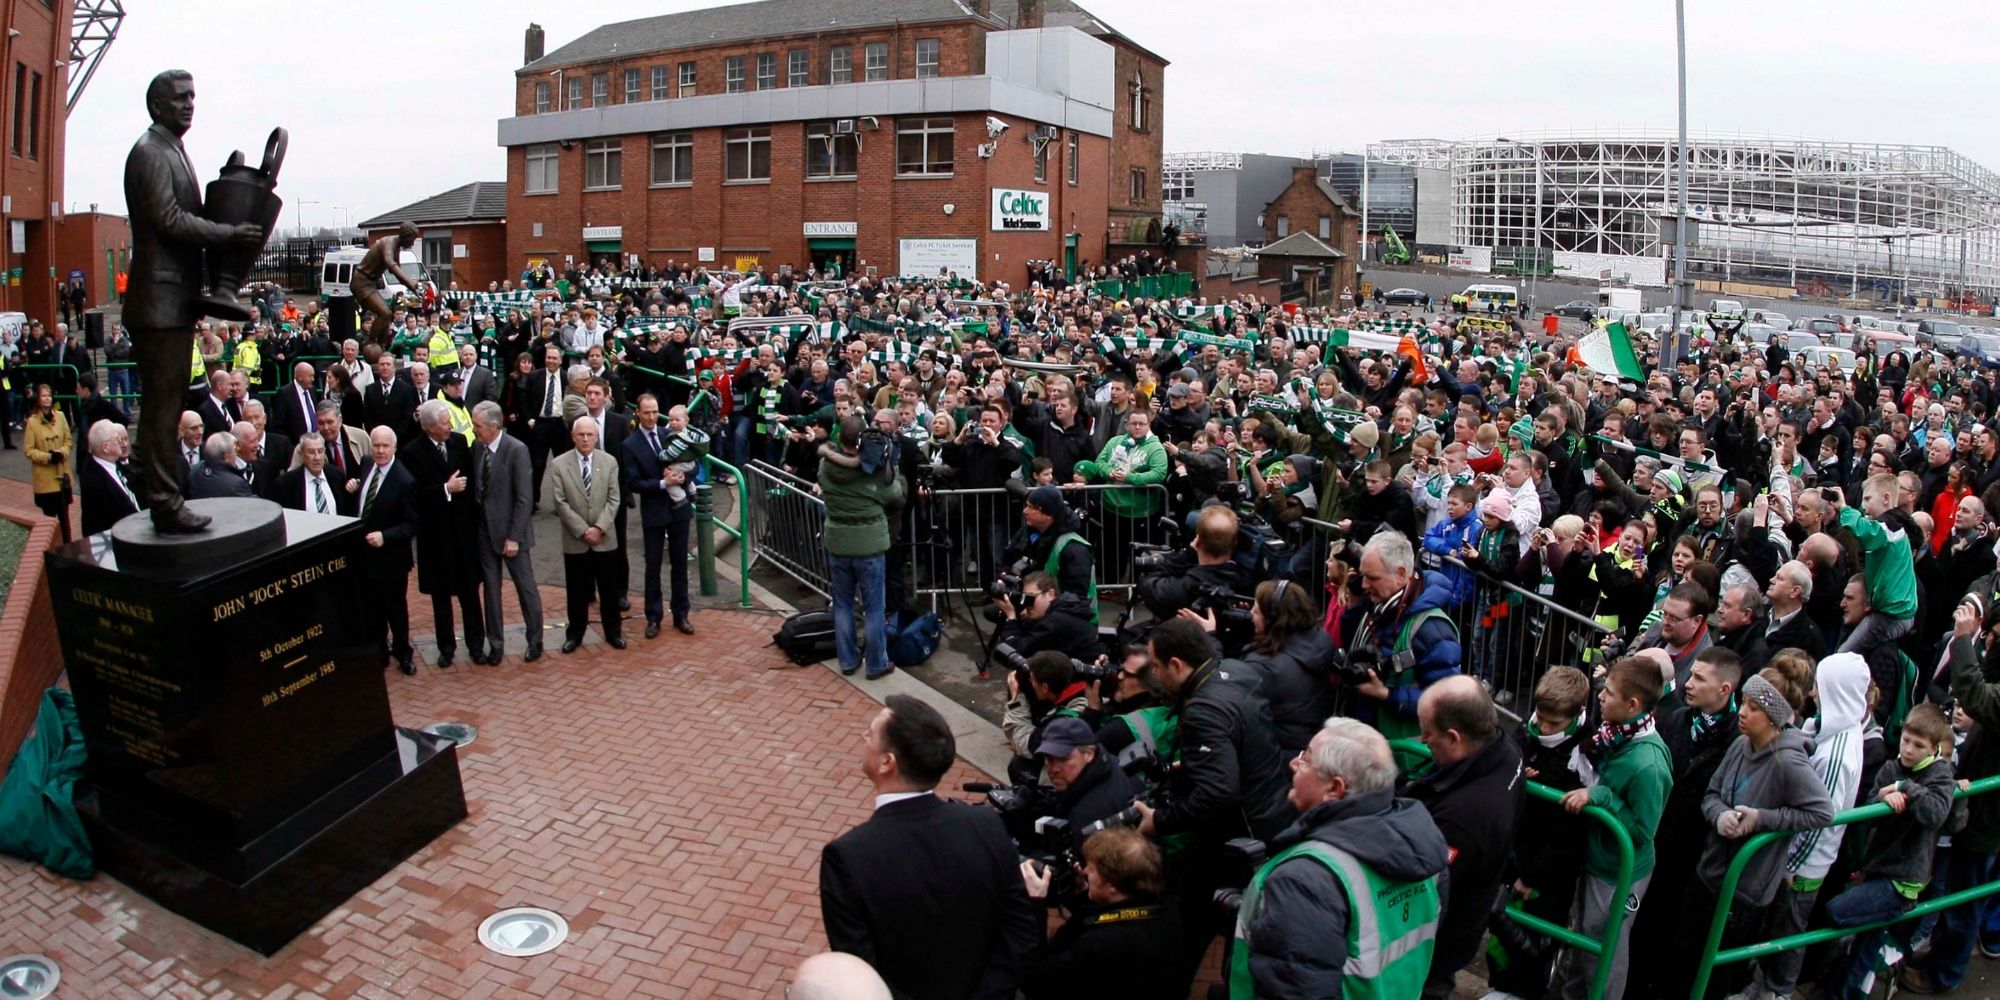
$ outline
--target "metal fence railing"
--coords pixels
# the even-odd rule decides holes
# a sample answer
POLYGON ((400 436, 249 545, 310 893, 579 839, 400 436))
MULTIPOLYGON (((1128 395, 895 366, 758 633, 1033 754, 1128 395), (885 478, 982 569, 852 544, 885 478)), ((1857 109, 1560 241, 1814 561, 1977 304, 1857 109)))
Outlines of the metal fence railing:
MULTIPOLYGON (((1851 927, 1819 929, 1724 949, 1722 942, 1740 879, 1751 860, 1760 852, 1790 838, 1795 831, 1768 831, 1755 834, 1740 845, 1717 891, 1718 904, 1712 917, 1690 995, 1693 999, 1703 997, 1716 968, 1863 933, 1914 920, 2000 893, 2000 879, 1961 889, 1916 904, 1892 920, 1851 927)), ((1893 815, 1889 805, 1878 802, 1836 813, 1830 825, 1841 826, 1863 823, 1893 815)), ((1957 791, 1957 799, 1988 793, 2000 787, 2000 775, 1972 781, 1970 787, 1957 791)))
MULTIPOLYGON (((1587 1000, 1600 1000, 1604 995, 1616 963, 1602 959, 1615 948, 1628 915, 1623 906, 1610 906, 1602 934, 1593 938, 1524 911, 1517 900, 1504 911, 1509 919, 1531 930, 1598 959, 1592 981, 1586 994, 1587 1000)), ((1599 806, 1587 804, 1582 811, 1583 818, 1606 827, 1619 853, 1618 876, 1611 899, 1627 899, 1633 882, 1636 854, 1629 832, 1613 814, 1599 806)), ((1429 766, 1432 758, 1428 747, 1419 740, 1391 740, 1400 770, 1409 778, 1429 766)), ((1529 796, 1550 803, 1560 803, 1563 793, 1530 779, 1525 785, 1529 796)), ((1500 891, 1511 891, 1504 885, 1500 891)))
POLYGON ((741 489, 741 520, 744 542, 752 548, 744 566, 763 563, 783 572, 823 597, 831 598, 830 567, 822 539, 826 517, 825 502, 815 494, 815 484, 758 460, 745 464, 737 476, 741 489))
MULTIPOLYGON (((934 609, 946 598, 983 593, 1005 566, 1002 552, 1021 526, 1021 510, 1026 498, 1005 488, 922 490, 910 498, 903 532, 911 541, 908 567, 909 597, 930 599, 934 609)), ((1166 531, 1159 519, 1167 510, 1167 492, 1162 485, 1063 485, 1064 496, 1079 516, 1082 537, 1092 547, 1099 595, 1131 595, 1135 588, 1134 545, 1165 542, 1166 531), (1130 516, 1138 510, 1152 511, 1148 516, 1130 516)))

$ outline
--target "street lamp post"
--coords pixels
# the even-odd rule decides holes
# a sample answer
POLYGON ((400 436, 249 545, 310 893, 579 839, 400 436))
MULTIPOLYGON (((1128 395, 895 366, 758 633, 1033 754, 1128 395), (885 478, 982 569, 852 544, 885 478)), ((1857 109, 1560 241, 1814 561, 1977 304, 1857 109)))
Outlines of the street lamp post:
POLYGON ((303 212, 303 207, 307 205, 317 205, 322 204, 315 200, 301 200, 295 204, 295 218, 298 235, 302 237, 305 235, 302 218, 303 212))
POLYGON ((1671 328, 1663 340, 1660 357, 1662 370, 1672 370, 1681 345, 1681 323, 1687 297, 1685 250, 1687 238, 1688 160, 1685 27, 1684 0, 1676 0, 1678 94, 1677 196, 1675 210, 1674 275, 1674 292, 1671 328))

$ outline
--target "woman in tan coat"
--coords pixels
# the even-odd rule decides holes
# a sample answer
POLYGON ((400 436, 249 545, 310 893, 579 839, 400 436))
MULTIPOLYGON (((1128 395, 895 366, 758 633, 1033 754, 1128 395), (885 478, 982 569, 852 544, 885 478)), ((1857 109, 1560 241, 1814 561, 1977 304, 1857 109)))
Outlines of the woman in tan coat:
POLYGON ((41 384, 35 390, 35 412, 26 419, 22 447, 32 466, 32 487, 35 503, 42 512, 57 520, 65 543, 73 540, 68 515, 72 492, 68 463, 73 457, 72 434, 65 416, 54 405, 53 393, 49 385, 41 384))

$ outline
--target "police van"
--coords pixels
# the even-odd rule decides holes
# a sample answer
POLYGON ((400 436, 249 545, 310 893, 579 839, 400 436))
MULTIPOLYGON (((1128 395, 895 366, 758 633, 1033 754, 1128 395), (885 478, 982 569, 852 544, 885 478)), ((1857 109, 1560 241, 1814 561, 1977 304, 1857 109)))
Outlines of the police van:
MULTIPOLYGON (((332 298, 347 298, 352 296, 351 281, 353 270, 364 258, 369 248, 365 246, 352 246, 328 251, 322 259, 320 298, 323 306, 332 298)), ((399 266, 413 278, 421 283, 428 283, 430 279, 415 251, 403 248, 399 254, 399 266)), ((381 279, 384 300, 393 305, 400 296, 418 294, 402 285, 394 273, 385 269, 381 279)))
POLYGON ((1518 312, 1520 306, 1518 286, 1499 284, 1471 284, 1462 293, 1466 300, 1468 312, 1502 314, 1518 312))

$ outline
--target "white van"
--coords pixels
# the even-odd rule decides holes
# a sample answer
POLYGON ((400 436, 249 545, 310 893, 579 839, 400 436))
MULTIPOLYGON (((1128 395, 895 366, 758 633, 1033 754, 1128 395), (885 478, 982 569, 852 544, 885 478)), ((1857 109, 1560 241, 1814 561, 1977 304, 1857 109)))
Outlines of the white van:
POLYGON ((1637 289, 1621 288, 1601 288, 1598 294, 1599 315, 1614 315, 1630 313, 1639 313, 1643 311, 1641 292, 1637 289))
POLYGON ((1520 309, 1518 286, 1497 284, 1471 284, 1464 290, 1468 311, 1474 313, 1514 313, 1520 309))
MULTIPOLYGON (((350 284, 353 268, 361 262, 369 248, 364 246, 340 248, 326 252, 322 262, 320 297, 323 305, 331 298, 352 296, 350 284)), ((399 266, 413 278, 420 282, 426 282, 430 280, 416 252, 410 249, 402 249, 399 254, 399 266)), ((396 278, 393 272, 385 271, 382 277, 384 300, 392 303, 398 295, 411 292, 396 278)))

